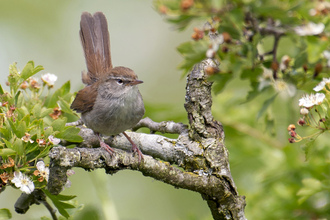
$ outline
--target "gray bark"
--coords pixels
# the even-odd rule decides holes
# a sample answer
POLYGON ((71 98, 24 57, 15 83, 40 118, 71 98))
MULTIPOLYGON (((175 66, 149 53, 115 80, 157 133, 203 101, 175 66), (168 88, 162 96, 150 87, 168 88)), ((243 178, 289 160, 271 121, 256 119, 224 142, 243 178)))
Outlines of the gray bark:
POLYGON ((144 119, 134 128, 148 127, 153 133, 157 131, 172 133, 179 133, 178 139, 171 139, 155 134, 149 134, 130 132, 126 132, 142 151, 145 157, 139 164, 138 157, 130 152, 131 146, 123 135, 106 138, 105 142, 115 149, 115 153, 112 157, 104 150, 99 147, 99 142, 92 130, 81 126, 80 135, 84 138, 84 142, 80 143, 73 149, 68 149, 63 146, 71 143, 61 142, 61 146, 54 147, 49 154, 51 160, 48 190, 54 194, 59 194, 67 180, 66 171, 74 167, 80 167, 87 170, 93 170, 99 168, 104 169, 107 173, 112 174, 125 169, 130 169, 138 171, 145 175, 172 185, 178 188, 188 189, 200 193, 204 200, 206 200, 214 219, 227 219, 244 220, 245 197, 239 195, 232 177, 229 166, 228 153, 224 143, 225 137, 222 124, 214 119, 211 111, 212 101, 211 90, 212 84, 204 73, 205 64, 201 63, 195 66, 187 77, 186 96, 185 108, 187 112, 189 121, 189 129, 183 124, 171 122, 156 123, 149 119, 144 119))

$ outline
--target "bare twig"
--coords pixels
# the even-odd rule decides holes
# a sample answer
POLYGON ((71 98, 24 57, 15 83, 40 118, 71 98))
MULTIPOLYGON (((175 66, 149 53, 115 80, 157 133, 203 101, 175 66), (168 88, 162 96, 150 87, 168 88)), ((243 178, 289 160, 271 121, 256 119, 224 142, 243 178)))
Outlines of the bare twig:
POLYGON ((188 131, 188 126, 181 123, 176 123, 172 121, 165 121, 158 123, 151 120, 151 119, 147 117, 142 119, 141 119, 139 123, 133 128, 133 131, 135 131, 142 127, 146 127, 150 129, 151 133, 157 132, 165 133, 180 134, 188 131))
POLYGON ((66 123, 66 126, 76 126, 83 125, 84 124, 82 120, 80 118, 79 120, 74 122, 66 123))

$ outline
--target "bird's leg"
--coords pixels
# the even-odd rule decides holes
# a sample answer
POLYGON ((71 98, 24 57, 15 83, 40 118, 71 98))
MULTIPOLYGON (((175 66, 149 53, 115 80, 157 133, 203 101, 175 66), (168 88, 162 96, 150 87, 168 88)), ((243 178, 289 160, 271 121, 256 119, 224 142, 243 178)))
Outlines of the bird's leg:
POLYGON ((132 146, 132 150, 134 153, 138 153, 138 160, 140 164, 141 160, 142 158, 143 160, 143 155, 142 153, 137 146, 128 135, 124 132, 123 133, 124 135, 128 140, 131 144, 132 146))
POLYGON ((100 144, 101 148, 105 149, 110 155, 111 157, 114 153, 114 150, 108 145, 104 142, 100 136, 100 134, 96 132, 96 134, 100 142, 100 144))

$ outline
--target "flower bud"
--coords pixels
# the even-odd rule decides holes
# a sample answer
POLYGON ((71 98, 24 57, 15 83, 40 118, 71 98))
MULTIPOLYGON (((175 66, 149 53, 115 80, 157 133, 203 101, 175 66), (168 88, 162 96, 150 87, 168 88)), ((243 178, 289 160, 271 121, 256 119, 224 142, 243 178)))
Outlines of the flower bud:
POLYGON ((273 63, 272 61, 271 68, 272 70, 277 71, 279 69, 279 65, 278 62, 274 61, 273 63))
POLYGON ((298 125, 302 126, 307 123, 305 121, 304 119, 299 119, 297 123, 298 125))
POLYGON ((295 139, 293 138, 288 138, 288 141, 291 143, 295 143, 295 139))
POLYGON ((222 33, 224 41, 224 42, 229 43, 231 43, 231 36, 228 32, 224 32, 222 33))
POLYGON ((294 131, 295 129, 295 125, 294 124, 290 124, 287 129, 289 131, 294 131))
POLYGON ((300 110, 300 114, 303 115, 307 115, 309 112, 310 111, 306 108, 301 108, 300 110))
POLYGON ((289 135, 292 137, 296 137, 297 133, 293 130, 290 130, 292 131, 289 131, 289 135))

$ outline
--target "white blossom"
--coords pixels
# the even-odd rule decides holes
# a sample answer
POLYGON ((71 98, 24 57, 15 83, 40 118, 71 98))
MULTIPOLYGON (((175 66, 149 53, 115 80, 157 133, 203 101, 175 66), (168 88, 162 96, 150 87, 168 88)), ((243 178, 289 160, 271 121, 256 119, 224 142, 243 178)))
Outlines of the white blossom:
POLYGON ((58 77, 56 75, 49 73, 47 73, 41 76, 41 80, 46 84, 51 87, 52 86, 53 86, 55 82, 56 82, 58 77))
POLYGON ((39 176, 43 177, 48 183, 49 175, 49 168, 47 167, 45 167, 45 163, 42 161, 38 161, 40 162, 37 162, 36 166, 39 172, 39 176))
POLYGON ((293 97, 295 95, 296 91, 296 87, 292 84, 286 83, 285 81, 278 79, 280 80, 276 80, 273 84, 274 87, 276 91, 280 92, 284 91, 285 92, 284 97, 288 97, 285 95, 290 95, 288 96, 293 97))
POLYGON ((330 78, 323 78, 323 79, 318 85, 313 88, 313 90, 317 92, 323 90, 325 88, 326 84, 329 84, 330 82, 330 78))
POLYGON ((323 90, 325 86, 325 82, 323 81, 321 81, 317 86, 312 89, 317 92, 323 90))
POLYGON ((59 144, 61 140, 57 138, 53 137, 55 136, 50 135, 48 138, 51 144, 52 143, 54 145, 58 145, 59 144))
POLYGON ((29 133, 25 133, 25 137, 24 135, 21 139, 22 140, 25 142, 28 142, 33 143, 35 142, 31 139, 30 138, 31 135, 29 133))
POLYGON ((325 94, 321 93, 315 93, 317 94, 306 95, 299 99, 299 106, 303 106, 307 108, 310 108, 314 106, 314 105, 318 105, 322 103, 325 97, 325 94))
POLYGON ((323 32, 325 25, 322 23, 316 24, 312 22, 309 22, 308 24, 301 26, 295 27, 294 30, 298 35, 302 36, 317 35, 323 32))
POLYGON ((15 171, 14 174, 14 178, 10 181, 15 184, 16 187, 20 188, 21 191, 27 194, 29 194, 34 191, 34 187, 35 188, 33 183, 28 176, 25 175, 18 171, 15 171))

